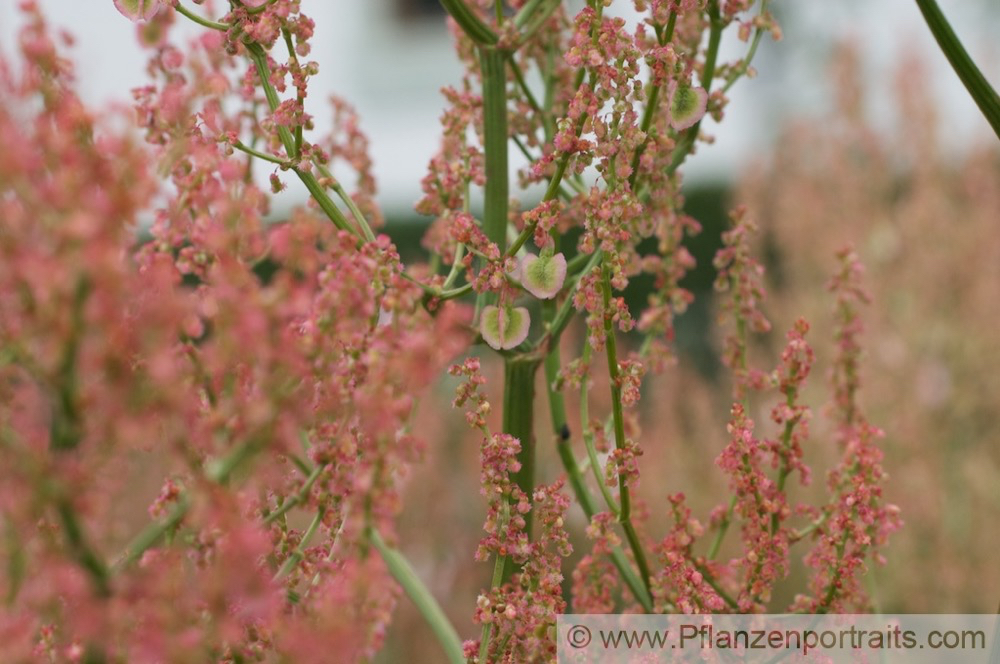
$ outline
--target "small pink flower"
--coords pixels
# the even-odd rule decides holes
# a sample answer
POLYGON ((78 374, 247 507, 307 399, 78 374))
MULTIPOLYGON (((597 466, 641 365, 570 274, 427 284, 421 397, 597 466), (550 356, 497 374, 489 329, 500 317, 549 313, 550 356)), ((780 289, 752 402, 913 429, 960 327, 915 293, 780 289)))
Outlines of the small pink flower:
POLYGON ((539 299, 551 299, 559 292, 565 280, 567 268, 566 258, 560 253, 550 256, 536 256, 528 253, 522 260, 520 266, 520 276, 522 284, 526 290, 539 299))
POLYGON ((118 11, 134 22, 145 21, 151 19, 160 9, 162 5, 161 0, 114 0, 114 4, 118 11))
POLYGON ((485 341, 496 350, 508 350, 514 348, 523 342, 528 334, 530 323, 530 317, 528 311, 522 307, 513 308, 509 307, 500 308, 495 306, 488 306, 483 309, 481 317, 480 330, 485 341))
POLYGON ((669 109, 669 123, 675 130, 680 131, 688 128, 699 122, 706 112, 707 100, 707 93, 705 89, 698 87, 693 87, 687 83, 678 84, 674 82, 671 86, 669 109))

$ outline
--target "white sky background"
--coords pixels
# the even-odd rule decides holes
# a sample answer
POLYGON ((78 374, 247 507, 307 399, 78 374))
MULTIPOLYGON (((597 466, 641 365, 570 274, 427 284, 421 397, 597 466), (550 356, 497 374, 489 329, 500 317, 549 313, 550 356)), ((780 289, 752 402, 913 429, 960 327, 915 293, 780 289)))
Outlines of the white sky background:
MULTIPOLYGON (((731 102, 724 124, 704 123, 703 128, 716 136, 716 144, 702 147, 686 169, 688 179, 730 179, 772 143, 785 119, 808 113, 822 113, 830 97, 826 84, 831 50, 838 41, 849 37, 862 47, 869 92, 869 111, 880 127, 892 122, 891 103, 886 93, 901 50, 922 51, 932 74, 928 82, 939 99, 949 125, 948 138, 959 146, 992 138, 991 131, 932 40, 913 0, 772 0, 772 5, 781 17, 785 40, 776 44, 764 38, 755 63, 759 77, 739 82, 731 92, 731 102)), ((417 22, 404 25, 392 11, 394 0, 302 0, 303 11, 317 21, 311 58, 321 63, 320 75, 311 80, 309 111, 316 115, 319 133, 324 133, 329 114, 321 101, 335 91, 358 108, 371 145, 382 202, 388 213, 406 213, 420 196, 419 183, 438 144, 441 86, 459 82, 460 70, 451 53, 451 38, 437 23, 417 22)), ((129 89, 144 83, 145 55, 136 44, 134 26, 116 12, 111 0, 40 0, 53 25, 69 29, 78 40, 72 52, 83 97, 92 104, 130 103, 129 89)), ((1000 7, 996 0, 939 0, 941 7, 994 87, 1000 87, 1000 7)), ((17 0, 0 0, 0 49, 10 54, 18 24, 17 0)), ((737 59, 747 46, 728 33, 720 59, 737 59)), ((191 34, 201 28, 184 25, 191 34)))

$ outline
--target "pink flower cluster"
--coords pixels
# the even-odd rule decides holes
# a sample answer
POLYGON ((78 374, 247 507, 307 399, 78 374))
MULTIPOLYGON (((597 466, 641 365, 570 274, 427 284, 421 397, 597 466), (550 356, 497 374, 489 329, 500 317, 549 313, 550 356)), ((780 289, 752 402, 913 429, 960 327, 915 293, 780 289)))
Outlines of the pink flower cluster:
MULTIPOLYGON (((151 62, 160 84, 138 91, 139 117, 150 145, 145 149, 95 118, 73 92, 71 72, 33 3, 26 3, 19 72, 6 60, 0 67, 0 135, 10 157, 0 167, 0 204, 5 225, 0 244, 0 327, 3 448, 0 501, 18 572, 3 585, 10 603, 0 614, 0 646, 6 661, 25 661, 34 654, 64 661, 100 658, 142 661, 236 660, 277 651, 298 661, 321 661, 333 642, 349 660, 377 650, 397 594, 383 562, 369 554, 368 531, 375 528, 391 541, 400 504, 398 478, 421 455, 422 443, 407 430, 415 398, 466 341, 460 309, 446 305, 433 317, 422 309, 422 290, 404 278, 396 250, 384 235, 359 247, 355 236, 299 209, 287 223, 264 226, 267 197, 247 180, 248 163, 232 155, 228 136, 265 128, 222 110, 235 66, 214 37, 202 39, 184 56, 162 41, 151 62), (136 219, 153 215, 152 239, 135 248, 136 219), (144 527, 147 506, 122 497, 147 495, 154 522, 144 527), (171 188, 158 187, 150 163, 169 176, 171 188)), ((336 154, 358 155, 357 135, 336 154)), ((173 13, 156 17, 166 30, 173 13)))
POLYGON ((644 457, 638 411, 645 376, 670 366, 675 321, 694 297, 680 285, 695 261, 684 244, 701 226, 683 212, 680 167, 703 140, 702 120, 722 118, 728 86, 749 70, 749 58, 718 64, 718 42, 726 27, 773 29, 765 4, 749 19, 752 0, 633 0, 637 21, 605 12, 611 0, 593 1, 572 17, 561 3, 509 2, 447 0, 459 57, 467 67, 461 85, 446 89, 440 150, 430 161, 417 211, 435 218, 423 244, 437 255, 429 266, 408 269, 382 227, 367 139, 350 104, 333 99, 334 131, 316 142, 306 100, 319 65, 307 60, 315 27, 298 0, 233 1, 216 21, 172 1, 115 0, 149 50, 149 84, 134 91, 136 122, 146 146, 87 109, 73 92, 72 73, 33 2, 25 2, 20 70, 0 59, 0 139, 9 157, 0 166, 0 434, 0 503, 7 540, 0 650, 13 661, 294 661, 369 661, 380 648, 402 588, 427 619, 451 659, 490 662, 553 661, 555 617, 567 611, 746 612, 765 611, 790 569, 793 544, 813 542, 805 558, 814 575, 792 608, 826 612, 865 606, 859 577, 899 523, 896 508, 883 502, 878 431, 860 412, 860 264, 849 251, 832 286, 837 302, 834 418, 842 459, 827 481, 829 498, 817 507, 789 504, 788 479, 810 480, 804 457, 811 413, 801 397, 814 360, 804 319, 793 325, 774 371, 755 368, 750 334, 768 332, 762 265, 753 256, 754 223, 739 207, 714 263, 728 334, 723 358, 735 377, 727 440, 716 460, 731 495, 703 526, 679 492, 649 504, 638 496, 644 457), (494 567, 470 617, 482 635, 461 641, 400 549, 395 525, 406 503, 405 480, 428 446, 413 425, 420 401, 449 364, 456 398, 476 438, 484 527, 473 558, 494 567), (276 223, 253 170, 264 164, 276 195, 293 176, 309 190, 310 202, 276 223), (570 490, 584 512, 589 548, 572 571, 572 598, 563 593, 565 560, 571 555, 570 490), (510 202, 506 152, 515 144, 528 160, 519 182, 546 192, 523 209, 510 202), (470 346, 483 341, 505 362, 502 414, 490 405, 487 365, 470 346), (539 383, 547 394, 554 435, 535 435, 534 402, 539 383), (621 292, 642 273, 654 278, 646 306, 632 307, 621 292), (184 17, 205 31, 184 47, 172 42, 171 27, 184 17), (570 388, 579 389, 581 434, 574 438, 565 404, 570 388), (563 468, 554 472, 535 448, 554 439, 563 468), (769 423, 754 425, 755 400, 773 396, 769 423), (728 559, 719 557, 730 525, 740 538, 728 559), (483 186, 487 207, 480 216, 470 190, 483 186), (651 534, 655 517, 670 519, 665 536, 651 534), (622 335, 636 330, 644 339, 634 347, 622 335), (582 345, 571 325, 582 317, 582 345))

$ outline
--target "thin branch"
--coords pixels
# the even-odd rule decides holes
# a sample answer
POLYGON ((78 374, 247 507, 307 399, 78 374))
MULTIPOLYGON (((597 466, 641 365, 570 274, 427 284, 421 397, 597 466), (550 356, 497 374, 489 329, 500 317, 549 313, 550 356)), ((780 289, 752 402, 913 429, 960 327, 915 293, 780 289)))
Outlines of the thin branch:
MULTIPOLYGON (((602 266, 603 282, 605 344, 611 388, 613 418, 616 449, 623 454, 626 449, 620 375, 617 357, 617 350, 613 319, 610 313, 612 288, 610 278, 611 267, 606 260, 602 266)), ((646 557, 631 519, 631 503, 629 489, 624 468, 618 468, 620 510, 617 518, 621 524, 646 587, 650 589, 650 574, 646 557)))
POLYGON ((202 17, 186 8, 179 1, 175 5, 176 11, 190 20, 204 27, 215 30, 226 32, 233 27, 229 24, 215 21, 202 17))
POLYGON ((369 539, 382 557, 394 578, 400 585, 428 624, 443 649, 450 664, 463 664, 467 661, 464 656, 460 637, 427 587, 420 579, 402 553, 386 544, 382 536, 372 527, 369 531, 369 539))
POLYGON ((918 6, 935 39, 951 65, 998 137, 1000 137, 1000 97, 983 75, 954 32, 935 0, 916 0, 918 6))

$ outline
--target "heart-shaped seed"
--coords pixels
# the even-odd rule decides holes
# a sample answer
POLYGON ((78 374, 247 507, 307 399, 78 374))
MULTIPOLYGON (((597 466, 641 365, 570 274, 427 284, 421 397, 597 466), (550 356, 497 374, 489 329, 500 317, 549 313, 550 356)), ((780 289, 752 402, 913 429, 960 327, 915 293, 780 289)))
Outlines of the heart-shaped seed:
POLYGON ((560 253, 550 256, 537 256, 529 254, 522 259, 520 269, 521 282, 525 289, 539 299, 549 299, 554 297, 562 287, 566 277, 567 265, 564 255, 560 253))
POLYGON ((497 350, 509 350, 521 344, 527 337, 530 325, 530 317, 528 311, 522 307, 507 307, 487 306, 481 312, 480 330, 484 340, 493 348, 497 350))

